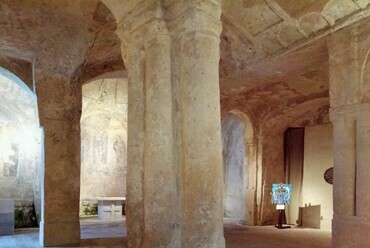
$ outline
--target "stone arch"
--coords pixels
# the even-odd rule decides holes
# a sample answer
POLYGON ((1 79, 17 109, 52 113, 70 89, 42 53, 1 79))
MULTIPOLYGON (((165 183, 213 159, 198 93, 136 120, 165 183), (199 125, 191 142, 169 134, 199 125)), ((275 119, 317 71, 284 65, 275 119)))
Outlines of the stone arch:
POLYGON ((255 225, 255 211, 256 179, 256 141, 252 123, 247 115, 237 110, 233 110, 225 114, 222 119, 222 127, 221 127, 223 146, 224 176, 224 216, 238 219, 242 224, 255 225))
POLYGON ((92 215, 96 215, 97 206, 96 202, 86 201, 85 198, 93 196, 104 197, 126 197, 127 141, 127 78, 118 76, 123 75, 114 73, 101 75, 84 83, 82 89, 82 112, 80 121, 81 129, 81 167, 80 216, 92 215))
POLYGON ((37 99, 36 96, 32 90, 18 77, 14 74, 8 70, 4 69, 5 68, 0 67, 0 76, 6 78, 14 83, 19 87, 24 90, 25 94, 26 92, 28 96, 29 97, 34 101, 38 100, 37 99))
POLYGON ((42 132, 40 128, 37 105, 37 100, 36 96, 25 83, 14 74, 0 66, 0 142, 1 146, 0 157, 0 198, 10 198, 15 200, 16 210, 23 212, 15 220, 16 227, 27 227, 37 225, 35 216, 40 222, 41 208, 41 176, 40 176, 42 161, 42 132), (32 215, 36 211, 36 216, 32 215))

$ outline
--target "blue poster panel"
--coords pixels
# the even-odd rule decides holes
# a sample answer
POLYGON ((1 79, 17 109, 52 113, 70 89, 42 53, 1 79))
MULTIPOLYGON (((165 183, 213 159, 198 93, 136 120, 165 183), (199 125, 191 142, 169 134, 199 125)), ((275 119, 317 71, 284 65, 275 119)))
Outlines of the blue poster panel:
POLYGON ((281 205, 290 204, 291 188, 291 184, 285 184, 279 183, 281 184, 273 184, 272 187, 272 203, 275 204, 281 205))

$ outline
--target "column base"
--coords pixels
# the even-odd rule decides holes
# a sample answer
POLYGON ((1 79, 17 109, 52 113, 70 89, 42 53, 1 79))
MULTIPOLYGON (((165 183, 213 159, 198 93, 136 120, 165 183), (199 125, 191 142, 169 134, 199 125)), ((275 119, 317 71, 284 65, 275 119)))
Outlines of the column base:
POLYGON ((370 247, 370 241, 369 237, 370 229, 370 222, 368 222, 359 217, 352 217, 347 219, 341 219, 337 217, 333 219, 332 224, 332 241, 333 247, 337 248, 360 247, 370 247))
POLYGON ((80 225, 79 221, 62 222, 58 222, 46 223, 42 220, 40 223, 39 242, 42 247, 58 246, 73 245, 79 245, 80 241, 80 225))

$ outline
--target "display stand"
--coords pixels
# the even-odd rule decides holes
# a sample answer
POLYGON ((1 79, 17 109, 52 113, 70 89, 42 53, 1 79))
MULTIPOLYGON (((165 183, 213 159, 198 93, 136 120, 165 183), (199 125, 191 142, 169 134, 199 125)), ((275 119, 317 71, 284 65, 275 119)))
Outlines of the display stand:
POLYGON ((283 222, 284 210, 282 209, 278 209, 278 224, 274 226, 277 227, 275 228, 282 229, 291 228, 291 226, 283 226, 283 222))
POLYGON ((285 208, 286 204, 290 204, 291 188, 291 184, 286 184, 280 183, 278 184, 273 184, 272 187, 272 193, 271 191, 272 199, 272 204, 276 204, 276 208, 278 212, 278 224, 274 226, 279 229, 281 229, 292 228, 289 226, 283 226, 283 222, 285 218, 285 208))

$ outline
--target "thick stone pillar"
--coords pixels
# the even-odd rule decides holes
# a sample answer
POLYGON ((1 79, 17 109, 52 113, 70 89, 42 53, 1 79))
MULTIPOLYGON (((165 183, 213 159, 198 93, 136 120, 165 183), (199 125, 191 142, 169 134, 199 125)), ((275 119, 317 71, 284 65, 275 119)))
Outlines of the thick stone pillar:
POLYGON ((368 192, 370 185, 370 168, 369 164, 370 154, 370 101, 369 80, 370 71, 368 65, 368 56, 370 49, 370 41, 368 21, 364 19, 363 23, 357 23, 332 35, 329 43, 330 81, 331 120, 334 126, 334 182, 333 187, 334 199, 333 234, 333 247, 337 248, 354 247, 370 247, 370 240, 367 238, 370 232, 370 196, 368 192))
POLYGON ((223 183, 220 107, 219 80, 218 70, 219 60, 219 45, 220 25, 219 21, 220 11, 219 6, 215 6, 212 1, 206 1, 209 5, 201 6, 206 13, 202 13, 194 6, 180 13, 176 12, 175 22, 176 28, 174 32, 177 36, 175 40, 177 55, 175 59, 178 72, 178 97, 179 115, 181 130, 182 158, 180 171, 181 175, 182 220, 181 239, 181 247, 224 247, 223 230, 223 205, 222 201, 223 183), (212 17, 207 16, 207 11, 212 17))
POLYGON ((220 104, 218 68, 219 58, 219 37, 221 29, 220 18, 221 10, 220 1, 165 1, 143 1, 137 6, 130 9, 124 9, 127 5, 116 5, 111 1, 105 1, 114 13, 118 21, 118 32, 123 44, 122 52, 128 69, 129 80, 128 141, 127 211, 128 247, 192 247, 223 248, 225 245, 223 237, 223 220, 222 191, 223 183, 220 122, 220 104))
POLYGON ((142 247, 144 228, 144 193, 143 188, 144 166, 145 129, 145 93, 144 89, 145 81, 145 60, 144 55, 139 46, 138 48, 127 51, 126 66, 130 72, 128 79, 128 95, 129 99, 128 104, 128 134, 127 157, 126 200, 125 207, 128 243, 128 247, 142 247))
POLYGON ((175 161, 174 160, 175 152, 173 113, 171 58, 171 40, 163 22, 152 24, 158 26, 158 31, 154 32, 145 43, 145 83, 144 87, 145 91, 145 138, 144 143, 145 147, 144 158, 144 186, 143 190, 144 194, 144 240, 143 247, 176 247, 178 243, 176 238, 177 232, 177 219, 176 212, 177 208, 176 179, 175 161))
POLYGON ((42 214, 40 226, 40 245, 47 246, 78 245, 80 241, 79 208, 80 166, 80 118, 82 102, 81 89, 81 85, 76 83, 71 83, 60 75, 46 75, 45 72, 37 72, 36 76, 37 84, 36 94, 37 93, 40 123, 44 130, 44 163, 42 197, 42 214))
POLYGON ((333 134, 334 140, 333 145, 334 149, 334 163, 335 167, 334 172, 333 192, 334 192, 333 202, 334 212, 339 216, 355 216, 356 191, 356 184, 355 180, 356 176, 356 123, 354 117, 350 115, 346 116, 339 116, 336 118, 332 115, 331 120, 334 126, 333 134))
POLYGON ((361 113, 358 113, 356 125, 356 159, 357 166, 356 175, 356 215, 360 218, 367 221, 370 226, 370 196, 369 192, 370 186, 370 128, 370 104, 367 109, 361 113))

